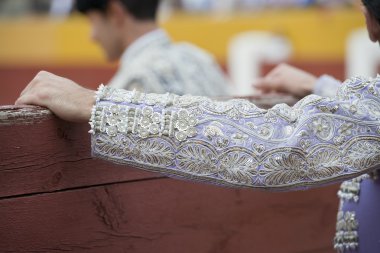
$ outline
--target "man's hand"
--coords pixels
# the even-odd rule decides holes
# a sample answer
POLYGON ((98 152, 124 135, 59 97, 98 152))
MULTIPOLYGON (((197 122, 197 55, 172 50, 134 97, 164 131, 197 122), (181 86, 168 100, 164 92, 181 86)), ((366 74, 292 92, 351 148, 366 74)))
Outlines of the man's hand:
POLYGON ((59 117, 67 121, 80 122, 88 122, 91 116, 91 109, 95 102, 95 91, 84 88, 70 80, 44 71, 40 71, 21 93, 20 96, 15 103, 17 105, 37 105, 46 107, 59 117))
POLYGON ((295 96, 301 98, 312 93, 315 84, 318 78, 309 73, 286 64, 280 64, 264 77, 255 81, 254 88, 264 93, 268 93, 272 92, 279 93, 284 93, 295 96))

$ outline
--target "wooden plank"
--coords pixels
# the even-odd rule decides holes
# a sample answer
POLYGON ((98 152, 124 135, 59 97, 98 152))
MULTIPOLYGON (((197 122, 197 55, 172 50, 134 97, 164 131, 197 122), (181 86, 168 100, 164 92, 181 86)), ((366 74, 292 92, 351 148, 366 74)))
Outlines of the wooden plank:
POLYGON ((34 107, 0 107, 0 198, 21 195, 45 192, 49 192, 71 188, 112 183, 164 177, 162 175, 145 172, 124 166, 120 166, 92 158, 91 154, 89 128, 89 124, 73 124, 58 119, 45 109, 34 107))
POLYGON ((249 253, 253 252, 274 253, 333 253, 332 242, 337 204, 337 200, 333 197, 338 189, 334 186, 306 191, 283 193, 255 192, 251 190, 233 189, 168 179, 126 183, 72 190, 61 192, 0 200, 0 252, 37 252, 41 253, 62 252, 96 253, 113 252, 117 253, 122 252, 144 253, 148 252, 215 253, 249 253))
MULTIPOLYGON (((106 162, 91 157, 90 146, 89 124, 76 124, 63 121, 51 114, 48 110, 38 107, 29 107, 0 106, 0 198, 29 194, 55 191, 72 188, 111 183, 163 178, 164 176, 106 162)), ((271 97, 271 100, 267 97, 259 98, 251 97, 257 104, 263 107, 268 107, 271 101, 293 102, 289 98, 271 97)))
POLYGON ((61 121, 42 108, 30 107, 17 108, 0 106, 0 252, 55 252, 68 251, 84 253, 117 252, 243 252, 261 252, 332 253, 332 243, 338 201, 336 197, 337 185, 308 191, 284 193, 259 192, 246 189, 232 189, 169 179, 157 174, 144 172, 125 166, 119 166, 91 158, 88 124, 74 124, 61 121))

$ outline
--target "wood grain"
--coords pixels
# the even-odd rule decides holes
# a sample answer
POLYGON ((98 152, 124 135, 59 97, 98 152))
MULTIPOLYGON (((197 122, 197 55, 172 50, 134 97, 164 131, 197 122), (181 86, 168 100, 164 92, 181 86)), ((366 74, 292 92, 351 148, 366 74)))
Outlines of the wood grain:
POLYGON ((226 253, 249 253, 253 252, 274 253, 333 253, 331 240, 333 236, 336 207, 336 199, 329 197, 336 194, 335 186, 303 192, 279 193, 269 193, 223 188, 168 179, 160 180, 118 184, 50 194, 41 194, 33 197, 10 199, 0 201, 0 230, 4 233, 0 238, 0 248, 5 252, 107 252, 139 252, 226 253))
POLYGON ((0 107, 0 115, 7 115, 7 119, 0 119, 0 198, 21 195, 62 190, 71 188, 119 182, 124 182, 164 177, 162 175, 150 173, 123 166, 114 165, 91 157, 89 125, 69 123, 58 119, 45 109, 39 108, 22 108, 0 107))
POLYGON ((287 253, 333 253, 332 240, 335 229, 335 220, 338 202, 336 198, 337 185, 305 191, 282 193, 261 192, 245 189, 233 189, 170 179, 158 174, 145 172, 125 166, 120 166, 91 158, 88 124, 74 124, 62 121, 42 108, 20 108, 0 107, 0 160, 0 252, 77 252, 81 253, 122 252, 141 253, 145 252, 224 253, 234 252, 287 253))
POLYGON ((7 125, 11 126, 16 125, 30 125, 38 123, 47 120, 51 118, 52 114, 49 110, 43 108, 32 106, 21 106, 23 107, 15 106, 0 106, 0 125, 4 126, 7 125))

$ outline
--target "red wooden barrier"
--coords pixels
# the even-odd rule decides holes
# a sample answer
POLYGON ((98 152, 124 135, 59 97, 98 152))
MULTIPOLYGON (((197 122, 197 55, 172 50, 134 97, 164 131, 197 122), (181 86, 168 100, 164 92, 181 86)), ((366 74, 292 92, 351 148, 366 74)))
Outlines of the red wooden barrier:
POLYGON ((58 119, 45 109, 33 107, 0 107, 0 252, 78 252, 83 253, 118 252, 144 252, 222 253, 226 252, 295 253, 333 253, 332 240, 335 229, 335 220, 338 201, 336 197, 337 186, 333 186, 305 191, 285 193, 260 192, 247 189, 232 189, 171 179, 125 166, 120 166, 91 158, 88 125, 68 123, 58 119))

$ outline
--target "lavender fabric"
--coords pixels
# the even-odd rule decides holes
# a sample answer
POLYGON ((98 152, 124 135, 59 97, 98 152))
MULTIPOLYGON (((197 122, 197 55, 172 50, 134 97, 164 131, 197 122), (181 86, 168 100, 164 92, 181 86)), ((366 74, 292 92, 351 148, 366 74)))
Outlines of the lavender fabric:
MULTIPOLYGON (((283 104, 277 105, 268 110, 260 109, 246 100, 214 101, 208 98, 187 95, 181 96, 170 94, 148 94, 115 89, 103 86, 99 89, 91 120, 92 150, 94 156, 123 164, 128 164, 148 170, 163 173, 170 176, 228 186, 257 188, 269 190, 293 190, 309 188, 357 177, 363 174, 374 171, 375 167, 380 165, 380 76, 374 79, 360 78, 352 78, 341 84, 335 98, 328 98, 312 95, 301 100, 293 107, 283 104)), ((342 245, 355 233, 342 231, 342 245)), ((352 248, 357 248, 354 238, 351 243, 352 248)), ((346 215, 349 221, 352 216, 346 215)))

